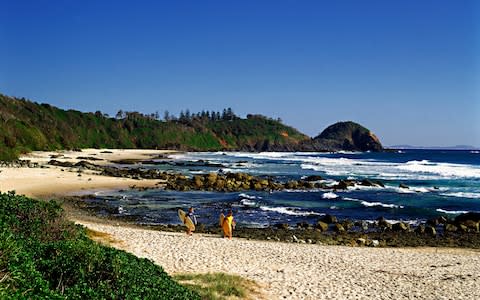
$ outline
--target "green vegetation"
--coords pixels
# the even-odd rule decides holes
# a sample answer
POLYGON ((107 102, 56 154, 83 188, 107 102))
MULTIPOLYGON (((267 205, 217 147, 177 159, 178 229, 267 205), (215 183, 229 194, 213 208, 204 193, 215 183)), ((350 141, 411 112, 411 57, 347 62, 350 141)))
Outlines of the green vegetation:
POLYGON ((204 112, 192 114, 188 111, 182 112, 178 118, 167 113, 162 121, 156 113, 148 115, 137 112, 118 112, 115 118, 105 115, 98 111, 94 113, 84 113, 73 110, 63 110, 47 104, 40 104, 21 98, 21 99, 0 95, 0 160, 12 160, 22 153, 38 150, 48 150, 86 148, 115 148, 172 149, 196 151, 239 150, 286 150, 309 138, 293 128, 282 124, 279 120, 275 120, 258 115, 249 115, 245 120, 235 115, 231 109, 226 109, 222 112, 204 112))
POLYGON ((141 259, 125 252, 101 245, 89 239, 84 228, 64 219, 61 208, 55 201, 41 202, 10 193, 0 193, 0 299, 200 299, 197 293, 180 285, 169 277, 162 268, 145 259, 141 259))
POLYGON ((245 279, 239 276, 222 273, 208 273, 206 274, 179 274, 173 276, 175 279, 184 285, 199 293, 203 299, 221 300, 226 299, 256 299, 257 286, 253 281, 245 279))

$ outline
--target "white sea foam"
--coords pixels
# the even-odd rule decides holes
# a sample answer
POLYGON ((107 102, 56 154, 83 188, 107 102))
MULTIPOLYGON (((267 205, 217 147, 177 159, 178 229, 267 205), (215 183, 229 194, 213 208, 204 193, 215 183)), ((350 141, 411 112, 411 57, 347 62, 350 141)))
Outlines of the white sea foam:
POLYGON ((404 206, 401 206, 393 204, 387 204, 380 202, 374 202, 362 201, 361 204, 367 207, 371 207, 380 206, 386 208, 404 208, 404 206))
POLYGON ((468 213, 468 211, 451 211, 442 209, 438 208, 440 209, 436 209, 437 212, 449 214, 461 214, 468 213))
POLYGON ((242 198, 251 199, 249 200, 258 199, 256 198, 261 199, 261 197, 258 197, 253 195, 249 195, 245 193, 240 193, 238 196, 242 198))
POLYGON ((409 161, 404 164, 397 166, 397 169, 411 172, 422 173, 427 173, 439 175, 439 176, 448 178, 453 177, 476 178, 480 178, 480 168, 472 165, 466 165, 447 163, 436 163, 425 160, 419 161, 415 160, 413 161, 409 161))
POLYGON ((242 206, 249 207, 256 207, 257 205, 257 203, 256 202, 249 199, 243 199, 239 201, 242 206))
POLYGON ((466 192, 453 192, 449 193, 444 193, 440 194, 440 195, 452 197, 467 198, 476 199, 480 199, 480 193, 466 192))
MULTIPOLYGON (((399 220, 389 219, 385 219, 385 221, 391 224, 394 224, 402 222, 403 223, 408 224, 412 226, 415 226, 420 224, 422 222, 419 220, 399 220)), ((378 222, 377 220, 363 220, 366 222, 370 224, 374 224, 378 222)))
POLYGON ((266 211, 270 211, 279 213, 284 214, 298 216, 303 216, 318 215, 320 216, 325 214, 323 214, 311 211, 306 212, 300 211, 298 209, 290 207, 273 207, 261 206, 260 209, 266 211))
POLYGON ((372 207, 379 206, 387 208, 404 208, 404 206, 392 204, 388 204, 380 202, 370 202, 363 200, 354 198, 346 197, 342 199, 344 200, 358 202, 362 205, 366 207, 372 207))
POLYGON ((433 191, 434 189, 435 188, 419 187, 413 187, 405 188, 390 186, 386 187, 390 190, 392 190, 398 193, 405 194, 423 193, 427 193, 433 191))
POLYGON ((334 199, 339 197, 338 195, 332 192, 329 192, 322 194, 322 198, 325 199, 334 199))

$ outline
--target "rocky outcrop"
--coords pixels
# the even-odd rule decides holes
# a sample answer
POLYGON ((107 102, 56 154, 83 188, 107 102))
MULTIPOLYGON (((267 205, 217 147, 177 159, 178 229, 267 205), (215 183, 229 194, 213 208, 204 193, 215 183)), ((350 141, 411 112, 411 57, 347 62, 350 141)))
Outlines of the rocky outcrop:
POLYGON ((328 127, 320 134, 309 142, 311 145, 305 145, 306 148, 311 148, 308 150, 323 151, 337 151, 341 150, 354 151, 380 151, 384 149, 378 138, 369 130, 359 124, 349 121, 347 122, 338 122, 328 127))

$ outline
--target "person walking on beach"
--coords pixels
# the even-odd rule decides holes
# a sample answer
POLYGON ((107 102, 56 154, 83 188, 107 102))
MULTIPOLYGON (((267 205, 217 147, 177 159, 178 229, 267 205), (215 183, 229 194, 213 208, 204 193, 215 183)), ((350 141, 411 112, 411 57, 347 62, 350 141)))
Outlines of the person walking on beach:
MULTIPOLYGON (((197 221, 196 216, 194 213, 194 211, 193 207, 190 207, 187 213, 184 221, 185 224, 188 216, 190 218, 194 225, 197 225, 197 221)), ((188 226, 187 227, 187 235, 192 235, 192 231, 196 230, 195 229, 188 226)))
POLYGON ((227 238, 232 239, 232 233, 236 223, 234 219, 232 210, 230 210, 227 215, 224 219, 223 222, 222 227, 224 234, 224 238, 229 237, 227 238))

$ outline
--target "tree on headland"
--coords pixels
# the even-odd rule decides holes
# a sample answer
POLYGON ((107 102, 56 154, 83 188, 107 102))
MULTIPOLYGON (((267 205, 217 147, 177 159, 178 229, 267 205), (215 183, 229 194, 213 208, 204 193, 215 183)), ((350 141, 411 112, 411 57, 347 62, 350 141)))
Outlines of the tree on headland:
POLYGON ((168 122, 169 120, 170 122, 171 118, 170 114, 168 110, 165 110, 164 113, 164 121, 168 122))
POLYGON ((124 117, 124 113, 123 110, 120 109, 117 113, 115 117, 117 118, 115 119, 122 119, 124 117))

